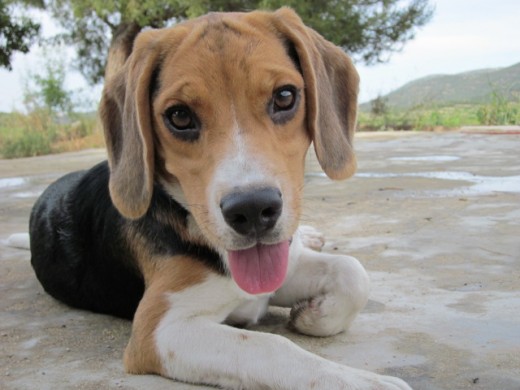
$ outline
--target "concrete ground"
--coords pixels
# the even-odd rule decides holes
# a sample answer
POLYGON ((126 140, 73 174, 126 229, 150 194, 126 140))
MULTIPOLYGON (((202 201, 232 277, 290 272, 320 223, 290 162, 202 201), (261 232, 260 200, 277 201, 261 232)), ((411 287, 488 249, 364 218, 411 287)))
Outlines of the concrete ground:
MULTIPOLYGON (((306 181, 306 203, 301 222, 314 225, 324 232, 328 241, 323 251, 346 253, 357 257, 365 265, 372 279, 371 299, 348 333, 329 338, 314 338, 293 334, 286 328, 287 311, 274 309, 257 329, 283 334, 305 348, 333 360, 356 367, 401 377, 415 388, 424 390, 463 389, 519 390, 520 383, 520 136, 505 132, 477 133, 467 130, 463 132, 437 133, 391 133, 359 134, 357 141, 359 168, 357 176, 345 182, 334 183, 323 176, 313 158, 309 159, 309 171, 306 181)), ((121 356, 130 332, 130 322, 69 308, 55 301, 43 292, 31 270, 28 251, 6 247, 6 239, 12 233, 26 231, 31 206, 43 188, 63 173, 92 165, 106 156, 102 150, 90 151, 0 162, 0 389, 186 389, 195 387, 152 376, 133 376, 123 373, 121 356)))

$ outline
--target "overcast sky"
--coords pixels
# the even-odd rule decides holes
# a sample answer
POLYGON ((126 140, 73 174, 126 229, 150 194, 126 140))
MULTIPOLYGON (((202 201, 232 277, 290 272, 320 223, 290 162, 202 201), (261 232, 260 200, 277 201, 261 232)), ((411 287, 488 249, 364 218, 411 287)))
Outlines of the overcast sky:
MULTIPOLYGON (((407 43, 402 51, 392 55, 389 62, 369 67, 359 64, 357 66, 361 79, 361 93, 360 100, 364 102, 375 97, 379 94, 385 94, 412 80, 432 74, 452 74, 482 68, 491 68, 508 66, 520 62, 520 0, 431 0, 435 7, 435 15, 429 24, 418 30, 415 39, 407 43)), ((41 52, 35 47, 28 55, 15 55, 12 72, 0 68, 0 111, 10 111, 14 108, 22 109, 22 97, 23 83, 30 72, 35 72, 42 67, 41 52)), ((67 89, 84 89, 84 95, 97 102, 101 87, 88 87, 80 75, 71 71, 67 79, 67 89)), ((54 29, 44 17, 44 34, 51 34, 54 29)), ((73 55, 71 50, 69 56, 73 55)))

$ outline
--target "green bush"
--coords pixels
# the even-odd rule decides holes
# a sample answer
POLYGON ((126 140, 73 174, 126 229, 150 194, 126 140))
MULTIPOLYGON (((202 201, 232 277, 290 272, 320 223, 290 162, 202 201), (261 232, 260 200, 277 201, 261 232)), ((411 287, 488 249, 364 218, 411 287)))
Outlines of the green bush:
POLYGON ((480 124, 485 125, 512 125, 520 123, 520 111, 517 104, 509 101, 499 94, 495 92, 492 97, 492 99, 490 104, 480 106, 477 111, 477 117, 480 124))
MULTIPOLYGON (((426 106, 422 105, 409 109, 389 109, 382 115, 376 115, 372 112, 360 112, 359 117, 359 129, 364 130, 374 131, 381 130, 429 130, 437 128, 443 128, 452 129, 464 126, 480 125, 481 122, 478 117, 479 106, 468 104, 456 104, 449 106, 426 106)), ((509 113, 516 113, 516 123, 519 123, 519 111, 520 105, 516 103, 508 103, 510 106, 509 113)))
POLYGON ((27 114, 17 112, 0 116, 0 155, 6 158, 27 157, 68 150, 78 144, 77 140, 93 134, 96 120, 93 115, 75 113, 74 108, 74 92, 65 89, 66 66, 61 56, 56 56, 54 52, 46 51, 44 55, 44 63, 38 67, 40 73, 31 73, 26 81, 24 91, 24 103, 27 114))
POLYGON ((4 158, 10 158, 27 157, 48 154, 52 152, 51 141, 51 137, 47 134, 36 131, 24 131, 13 137, 11 137, 4 141, 0 146, 0 152, 4 158))
POLYGON ((63 118, 59 121, 54 117, 53 113, 47 110, 36 110, 28 114, 17 113, 9 114, 9 118, 4 118, 0 131, 0 155, 4 158, 17 158, 41 155, 68 150, 66 142, 81 139, 94 133, 96 124, 96 119, 94 115, 75 114, 73 118, 63 118))

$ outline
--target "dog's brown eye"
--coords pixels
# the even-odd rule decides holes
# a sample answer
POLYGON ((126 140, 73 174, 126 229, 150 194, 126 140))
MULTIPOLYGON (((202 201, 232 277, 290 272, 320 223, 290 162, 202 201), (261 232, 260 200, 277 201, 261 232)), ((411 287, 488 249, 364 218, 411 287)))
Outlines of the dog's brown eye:
POLYGON ((194 126, 193 116, 191 112, 188 107, 184 106, 174 106, 166 111, 166 119, 172 127, 176 130, 183 130, 192 129, 194 126))
POLYGON ((175 105, 166 110, 163 115, 163 119, 166 126, 173 135, 184 141, 194 141, 198 139, 200 132, 200 123, 197 118, 197 117, 190 109, 190 108, 184 105, 175 105))
POLYGON ((285 85, 275 90, 269 103, 268 108, 268 113, 275 124, 281 125, 291 120, 295 115, 297 111, 296 109, 299 101, 299 91, 294 85, 285 85))
POLYGON ((294 106, 296 99, 296 93, 295 88, 288 86, 278 89, 274 94, 274 111, 283 111, 290 110, 294 106))

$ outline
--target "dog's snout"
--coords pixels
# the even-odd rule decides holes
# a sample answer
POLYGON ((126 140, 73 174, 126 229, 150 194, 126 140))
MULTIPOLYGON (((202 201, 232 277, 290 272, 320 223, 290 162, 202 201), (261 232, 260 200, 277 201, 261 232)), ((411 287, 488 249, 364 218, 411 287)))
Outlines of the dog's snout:
POLYGON ((256 190, 251 190, 247 192, 233 192, 223 197, 220 205, 222 213, 226 222, 230 226, 238 233, 242 235, 249 236, 253 235, 260 236, 273 228, 281 214, 283 205, 281 192, 275 188, 263 188, 256 190))

